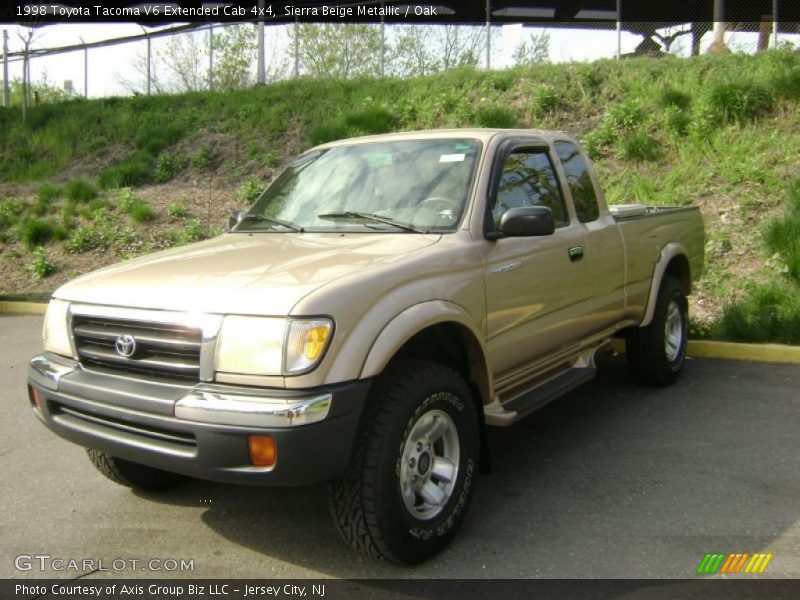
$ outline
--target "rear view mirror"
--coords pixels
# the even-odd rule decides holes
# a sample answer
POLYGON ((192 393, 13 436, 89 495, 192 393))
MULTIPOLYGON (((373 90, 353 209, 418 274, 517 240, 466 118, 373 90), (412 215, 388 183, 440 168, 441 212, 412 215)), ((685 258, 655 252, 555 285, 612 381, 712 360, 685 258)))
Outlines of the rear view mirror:
POLYGON ((554 233, 555 227, 552 212, 549 208, 541 206, 530 206, 526 207, 518 207, 509 209, 502 215, 499 226, 499 233, 509 237, 521 237, 550 235, 554 233))

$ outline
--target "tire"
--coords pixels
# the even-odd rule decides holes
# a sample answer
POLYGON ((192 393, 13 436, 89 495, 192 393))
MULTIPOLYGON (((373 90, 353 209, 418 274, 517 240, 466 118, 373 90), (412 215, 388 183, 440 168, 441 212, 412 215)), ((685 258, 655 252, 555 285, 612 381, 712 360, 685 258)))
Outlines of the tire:
POLYGON ((183 476, 132 462, 112 456, 98 450, 87 448, 87 453, 91 462, 104 476, 118 484, 137 490, 149 492, 155 492, 167 490, 181 483, 185 480, 183 476))
POLYGON ((451 541, 462 522, 474 490, 479 458, 479 420, 473 397, 465 381, 452 369, 435 363, 418 360, 403 360, 394 364, 375 382, 347 472, 329 487, 329 505, 335 525, 347 543, 372 557, 400 564, 420 563, 440 551, 451 541))
POLYGON ((680 282, 672 276, 665 276, 660 287, 652 321, 648 326, 631 330, 626 338, 626 353, 630 369, 635 379, 647 385, 663 387, 673 384, 678 378, 685 360, 687 339, 688 304, 680 282))

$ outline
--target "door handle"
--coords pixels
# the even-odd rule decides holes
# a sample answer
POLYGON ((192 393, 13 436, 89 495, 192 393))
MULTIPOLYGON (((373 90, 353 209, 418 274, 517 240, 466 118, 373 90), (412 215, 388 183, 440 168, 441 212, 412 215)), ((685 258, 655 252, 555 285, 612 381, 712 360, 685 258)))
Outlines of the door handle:
POLYGON ((584 255, 584 251, 583 246, 577 245, 579 246, 573 246, 568 249, 568 253, 570 261, 574 262, 578 261, 582 259, 584 255))

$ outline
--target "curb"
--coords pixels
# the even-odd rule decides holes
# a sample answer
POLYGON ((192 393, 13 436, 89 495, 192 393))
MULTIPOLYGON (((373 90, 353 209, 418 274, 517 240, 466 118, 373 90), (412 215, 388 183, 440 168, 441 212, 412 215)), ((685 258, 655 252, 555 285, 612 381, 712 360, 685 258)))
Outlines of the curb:
MULTIPOLYGON (((705 358, 790 364, 800 364, 800 346, 795 346, 776 344, 763 344, 741 343, 699 340, 689 340, 687 348, 687 356, 694 358, 705 358)), ((625 353, 625 341, 620 339, 613 339, 611 346, 614 351, 620 353, 625 353)))
POLYGON ((43 303, 22 302, 14 301, 0 301, 0 313, 16 314, 23 315, 36 315, 45 313, 48 305, 43 303))
MULTIPOLYGON (((800 364, 800 346, 793 346, 777 344, 758 344, 723 342, 699 340, 690 340, 688 344, 687 355, 693 358, 706 358, 791 364, 800 364)), ((0 301, 0 313, 23 315, 40 315, 46 312, 47 304, 39 303, 7 301, 0 301)), ((625 353, 625 342, 621 339, 612 339, 611 348, 616 352, 625 353)))

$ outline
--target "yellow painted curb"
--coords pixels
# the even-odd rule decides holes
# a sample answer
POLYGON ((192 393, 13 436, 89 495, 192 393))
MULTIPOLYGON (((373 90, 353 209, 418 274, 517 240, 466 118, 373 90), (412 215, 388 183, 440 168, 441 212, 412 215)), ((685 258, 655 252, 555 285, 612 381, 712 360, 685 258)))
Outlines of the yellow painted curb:
MULTIPOLYGON (((688 356, 695 358, 708 358, 777 363, 800 364, 800 346, 794 346, 775 344, 756 344, 695 340, 689 340, 687 350, 688 356)), ((625 353, 625 344, 623 339, 613 339, 611 346, 614 351, 621 353, 625 353)))
POLYGON ((0 301, 0 313, 21 314, 26 315, 45 314, 48 305, 41 303, 7 301, 6 301, 0 301))

